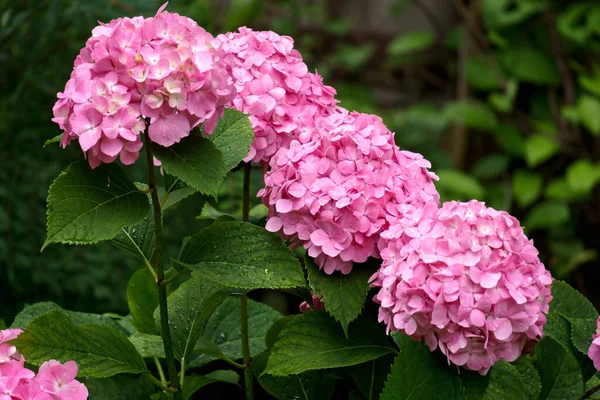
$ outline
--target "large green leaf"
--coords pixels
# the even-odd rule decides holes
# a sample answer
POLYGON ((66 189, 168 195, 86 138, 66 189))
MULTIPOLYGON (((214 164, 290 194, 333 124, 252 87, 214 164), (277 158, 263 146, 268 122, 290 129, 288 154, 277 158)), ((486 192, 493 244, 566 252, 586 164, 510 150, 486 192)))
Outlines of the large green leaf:
POLYGON ((311 370, 344 367, 358 364, 381 357, 394 351, 381 329, 369 320, 361 318, 351 324, 348 339, 339 324, 324 312, 318 311, 313 311, 295 317, 288 322, 279 334, 279 340, 274 344, 264 373, 277 376, 283 376, 297 374, 311 370))
POLYGON ((393 365, 380 398, 382 400, 404 400, 408 399, 421 400, 463 400, 463 392, 459 377, 456 371, 444 364, 440 357, 436 353, 432 353, 424 343, 419 343, 402 334, 393 334, 400 347, 400 351, 393 365))
MULTIPOLYGON (((189 361, 190 357, 199 338, 203 335, 206 324, 213 313, 229 294, 229 290, 224 286, 214 281, 205 279, 199 273, 192 273, 191 278, 168 297, 168 305, 169 323, 173 346, 173 351, 176 358, 182 361, 189 361)), ((160 327, 160 316, 158 308, 154 314, 155 320, 160 327)))
POLYGON ((455 102, 450 102, 444 107, 443 114, 448 120, 454 123, 464 125, 471 128, 483 131, 494 131, 498 124, 497 116, 494 113, 486 104, 474 101, 453 101, 455 102))
MULTIPOLYGON (((155 250, 155 231, 154 212, 151 206, 148 215, 141 221, 137 224, 121 228, 116 236, 110 240, 111 244, 121 249, 129 251, 142 257, 142 259, 149 265, 155 250)), ((140 188, 141 184, 137 184, 138 188, 140 188)))
POLYGON ((35 319, 51 311, 59 311, 70 319, 72 323, 77 325, 86 324, 95 324, 104 325, 114 329, 120 330, 124 332, 122 327, 119 324, 109 317, 103 315, 65 310, 53 302, 40 302, 26 307, 16 316, 10 328, 16 328, 25 329, 28 324, 35 319))
POLYGON ((503 67, 518 80, 525 82, 541 85, 555 85, 559 83, 560 79, 557 67, 555 61, 540 49, 532 47, 524 46, 516 47, 512 46, 500 54, 500 61, 503 67))
POLYGON ((385 385, 388 376, 395 359, 394 354, 389 354, 372 361, 345 368, 345 370, 352 378, 356 384, 357 388, 362 392, 366 399, 378 399, 385 385))
POLYGON ((579 118, 582 123, 590 132, 596 136, 600 135, 600 102, 597 98, 590 96, 584 95, 579 98, 577 106, 577 110, 579 115, 579 118))
POLYGON ((471 87, 475 89, 488 91, 491 90, 502 89, 504 82, 504 75, 496 58, 492 55, 476 54, 469 57, 465 66, 465 70, 467 81, 471 87))
POLYGON ((143 358, 150 358, 154 357, 161 358, 165 358, 165 354, 163 342, 161 337, 157 335, 152 335, 144 333, 135 333, 128 338, 133 345, 143 358))
POLYGON ((566 204, 556 201, 545 201, 534 206, 528 214, 524 221, 523 226, 530 232, 536 229, 545 229, 559 226, 569 220, 570 210, 566 204))
POLYGON ((560 148, 556 141, 543 135, 535 135, 528 138, 525 144, 525 154, 527 163, 529 167, 534 167, 544 162, 559 152, 560 148))
POLYGON ((305 263, 308 274, 309 283, 314 293, 321 297, 326 311, 338 321, 340 322, 345 333, 347 334, 349 323, 357 318, 363 308, 369 288, 369 279, 373 274, 374 270, 366 265, 355 265, 352 273, 345 275, 338 272, 330 275, 326 274, 324 271, 320 271, 311 259, 306 256, 305 263))
POLYGON ((579 318, 589 319, 595 321, 598 317, 598 313, 590 301, 579 292, 565 282, 556 280, 552 284, 552 300, 550 303, 550 314, 558 314, 568 319, 579 318))
MULTIPOLYGON (((228 298, 217 308, 210 318, 204 330, 204 336, 216 344, 222 353, 227 357, 234 360, 242 358, 242 351, 240 321, 240 298, 228 298)), ((281 313, 275 310, 268 305, 249 300, 248 305, 248 326, 250 351, 251 357, 265 351, 265 336, 273 323, 282 317, 281 313)), ((190 366, 199 366, 216 359, 216 356, 201 354, 190 362, 190 366)), ((203 352, 197 342, 195 353, 203 352)))
POLYGON ((336 379, 325 371, 307 371, 300 374, 285 376, 276 376, 264 374, 270 352, 266 351, 253 358, 251 365, 252 370, 260 385, 270 394, 280 400, 298 399, 307 400, 331 400, 335 389, 336 379))
POLYGON ((130 312, 132 317, 131 321, 138 331, 143 333, 152 334, 156 334, 156 326, 153 315, 158 305, 158 292, 156 282, 151 272, 146 268, 138 270, 134 273, 129 282, 127 288, 127 299, 130 312))
POLYGON ((145 376, 140 377, 136 376, 122 374, 107 378, 89 378, 80 380, 86 385, 89 392, 89 400, 148 400, 149 396, 156 392, 154 384, 145 376))
POLYGON ((239 377, 238 372, 227 370, 217 370, 204 375, 193 374, 185 378, 184 384, 182 390, 182 395, 185 400, 192 398, 193 394, 205 386, 212 383, 222 382, 231 384, 238 385, 239 377))
POLYGON ((583 387, 583 379, 579 364, 571 352, 566 349, 561 344, 549 337, 545 337, 536 347, 537 364, 542 384, 542 391, 539 400, 565 400, 576 399, 581 395, 583 387))
POLYGON ((566 175, 566 180, 572 191, 578 194, 585 195, 589 194, 600 180, 600 164, 594 164, 588 160, 578 160, 567 167, 566 175))
POLYGON ((59 311, 52 311, 42 315, 29 323, 23 333, 12 342, 30 363, 38 365, 53 358, 61 362, 72 360, 76 361, 79 367, 79 375, 102 378, 121 373, 141 373, 146 371, 146 366, 143 359, 124 334, 104 325, 93 324, 74 325, 66 314, 59 311))
POLYGON ((510 364, 503 360, 499 360, 491 369, 488 375, 482 376, 477 373, 464 371, 461 375, 461 382, 465 389, 464 400, 502 400, 506 399, 517 400, 537 400, 536 393, 539 393, 540 386, 537 372, 531 365, 527 366, 523 366, 523 373, 521 374, 518 368, 510 364))
POLYGON ((428 48, 434 43, 435 39, 433 35, 430 31, 411 31, 403 34, 393 39, 388 46, 388 53, 392 56, 401 56, 425 50, 428 48))
POLYGON ((214 224, 202 230, 193 236, 185 245, 180 258, 180 263, 202 275, 205 279, 214 281, 234 288, 253 289, 264 288, 273 289, 291 288, 305 285, 304 273, 296 257, 275 234, 253 224, 235 221, 214 224))
POLYGON ((543 176, 539 173, 526 170, 517 170, 513 175, 513 192, 518 205, 521 207, 527 207, 536 201, 539 197, 542 189, 543 181, 543 176))
POLYGON ((154 155, 162 162, 162 166, 166 172, 179 178, 186 183, 200 192, 207 195, 216 195, 228 170, 227 166, 222 154, 212 141, 194 135, 190 135, 179 143, 169 147, 164 147, 154 143, 151 144, 151 148, 154 155))
POLYGON ((451 199, 458 200, 476 199, 483 200, 484 194, 484 188, 476 179, 461 171, 448 169, 437 170, 436 173, 440 179, 435 182, 436 187, 447 197, 451 199))
POLYGON ((92 171, 86 161, 80 161, 70 165, 50 186, 48 198, 47 237, 42 249, 52 243, 89 244, 114 238, 123 227, 136 224, 148 214, 149 206, 146 194, 139 191, 128 179, 120 168, 115 164, 103 164, 92 171))
POLYGON ((248 155, 251 144, 254 138, 254 133, 250 122, 247 115, 234 109, 226 108, 223 117, 220 118, 214 131, 211 135, 205 136, 214 143, 216 147, 220 150, 223 156, 225 164, 228 170, 234 167, 248 155))

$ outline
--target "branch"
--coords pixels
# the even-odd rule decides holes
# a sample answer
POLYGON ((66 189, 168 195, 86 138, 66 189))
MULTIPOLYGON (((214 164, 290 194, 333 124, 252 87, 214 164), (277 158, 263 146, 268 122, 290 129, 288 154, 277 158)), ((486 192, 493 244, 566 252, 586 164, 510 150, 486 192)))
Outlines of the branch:
POLYGON ((431 27, 434 31, 438 41, 442 41, 444 34, 445 30, 440 21, 437 17, 435 13, 424 3, 420 0, 411 0, 412 4, 421 11, 426 18, 429 23, 431 27))

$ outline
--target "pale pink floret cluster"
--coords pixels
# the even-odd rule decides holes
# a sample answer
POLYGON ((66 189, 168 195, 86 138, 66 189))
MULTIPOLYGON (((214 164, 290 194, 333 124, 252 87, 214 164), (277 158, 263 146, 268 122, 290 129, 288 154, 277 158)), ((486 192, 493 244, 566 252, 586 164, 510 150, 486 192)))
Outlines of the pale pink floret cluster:
POLYGON ((75 61, 71 76, 53 109, 55 122, 65 131, 60 144, 64 147, 76 138, 93 168, 103 163, 113 162, 118 156, 123 164, 133 164, 138 157, 142 145, 141 136, 149 119, 148 132, 151 140, 163 146, 170 146, 187 136, 193 127, 205 122, 205 132, 211 133, 222 110, 235 94, 235 88, 229 84, 229 74, 211 35, 189 18, 163 11, 164 5, 154 18, 121 18, 96 27, 75 61))
POLYGON ((596 334, 592 335, 593 341, 589 348, 588 352, 588 356, 593 362, 594 366, 596 370, 600 371, 600 316, 596 322, 597 329, 596 334))
POLYGON ((383 263, 381 268, 375 275, 374 286, 381 288, 374 300, 380 304, 379 319, 387 324, 388 330, 401 331, 416 339, 423 338, 432 351, 438 346, 451 363, 485 374, 499 358, 511 362, 518 358, 527 342, 537 340, 541 337, 551 299, 550 288, 552 278, 538 258, 538 252, 523 232, 517 220, 505 212, 486 207, 483 203, 473 200, 467 203, 447 202, 438 210, 431 208, 425 211, 416 226, 420 233, 406 242, 393 239, 392 229, 381 236, 392 238, 381 252, 383 263))
POLYGON ((303 245, 319 267, 329 274, 337 270, 345 274, 351 271, 353 263, 363 263, 370 257, 380 256, 377 245, 380 233, 393 223, 418 210, 427 202, 437 203, 439 198, 432 181, 435 176, 427 170, 431 164, 420 155, 399 150, 394 141, 393 135, 377 116, 347 111, 339 108, 331 116, 316 119, 315 130, 309 138, 293 139, 289 147, 280 148, 270 161, 270 169, 265 175, 265 188, 258 193, 269 208, 269 217, 266 228, 274 232, 281 231, 288 238, 299 245, 303 245))
POLYGON ((23 332, 19 329, 0 330, 0 400, 84 400, 88 398, 88 391, 85 385, 75 380, 78 370, 77 364, 73 361, 69 361, 63 364, 55 360, 51 360, 42 364, 39 369, 37 375, 32 371, 24 367, 24 358, 19 354, 14 346, 6 342, 15 339, 23 332))
POLYGON ((310 136, 314 127, 314 117, 331 114, 336 103, 334 89, 324 85, 320 76, 310 73, 299 52, 293 48, 293 39, 287 36, 281 36, 271 31, 254 31, 248 28, 243 27, 235 32, 217 36, 217 40, 224 53, 224 60, 231 68, 232 79, 237 91, 237 96, 228 106, 249 114, 255 135, 250 151, 244 161, 267 162, 282 147, 287 147, 292 139, 301 135, 310 136))

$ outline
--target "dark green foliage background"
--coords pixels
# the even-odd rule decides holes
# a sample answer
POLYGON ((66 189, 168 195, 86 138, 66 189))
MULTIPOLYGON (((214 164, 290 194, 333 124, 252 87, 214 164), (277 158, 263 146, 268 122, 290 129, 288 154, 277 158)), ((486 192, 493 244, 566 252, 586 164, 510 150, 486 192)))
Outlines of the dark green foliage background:
MULTIPOLYGON (((519 217, 541 252, 541 259, 556 277, 566 279, 598 305, 600 293, 591 291, 599 283, 597 252, 600 242, 596 229, 600 221, 598 187, 600 169, 600 4, 583 1, 484 0, 467 2, 447 15, 423 20, 423 26, 410 34, 358 30, 360 24, 342 17, 339 1, 173 0, 168 9, 188 16, 213 33, 225 32, 241 25, 292 35, 311 70, 317 69, 337 91, 343 107, 381 115, 403 149, 420 152, 430 160, 442 179, 438 187, 444 200, 476 198, 519 217)), ((46 195, 50 184, 71 161, 82 158, 76 143, 63 151, 55 143, 42 150, 43 143, 61 132, 51 120, 51 108, 69 76, 74 59, 98 20, 105 21, 124 15, 152 15, 162 2, 141 0, 0 0, 0 278, 0 318, 8 322, 26 304, 48 299, 70 310, 126 313, 125 289, 132 272, 143 266, 138 259, 105 243, 92 246, 53 245, 39 253, 45 238, 46 195)), ((166 256, 176 256, 181 236, 195 232, 203 221, 195 219, 205 204, 198 195, 183 201, 165 216, 166 256)), ((241 206, 239 173, 228 176, 218 196, 220 212, 239 213, 241 206)), ((419 12, 421 1, 396 0, 389 11, 401 21, 406 12, 419 12)), ((292 310, 286 299, 267 292, 264 298, 281 310, 292 310)), ((143 164, 126 170, 134 180, 145 181, 143 164)), ((262 184, 259 170, 253 174, 253 194, 262 184)))

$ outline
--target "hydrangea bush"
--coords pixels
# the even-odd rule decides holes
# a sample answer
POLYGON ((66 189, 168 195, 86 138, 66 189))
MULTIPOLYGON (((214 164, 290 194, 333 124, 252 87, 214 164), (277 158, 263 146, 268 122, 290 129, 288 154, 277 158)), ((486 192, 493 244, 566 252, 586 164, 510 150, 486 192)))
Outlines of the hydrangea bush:
POLYGON ((74 162, 49 187, 47 237, 44 248, 54 243, 89 244, 104 240, 139 256, 140 268, 131 278, 127 292, 130 315, 95 315, 64 310, 52 303, 37 303, 21 311, 9 330, 0 331, 0 400, 117 398, 188 399, 209 383, 242 388, 247 400, 268 394, 276 398, 330 399, 339 379, 352 388, 350 398, 387 399, 585 399, 600 389, 594 370, 599 358, 596 329, 597 312, 584 297, 564 282, 554 281, 539 259, 538 252, 515 218, 477 201, 440 203, 430 162, 420 155, 397 147, 393 135, 379 117, 347 110, 336 104, 335 91, 308 69, 289 37, 244 28, 215 38, 188 18, 165 11, 163 6, 153 18, 123 18, 98 26, 75 61, 73 72, 54 108, 54 120, 63 132, 62 147, 77 139, 87 160, 74 162), (184 240, 178 256, 165 264, 162 233, 165 212, 190 195, 200 202, 215 197, 227 172, 244 174, 242 215, 203 212, 204 228, 184 240), (248 298, 248 292, 260 289, 284 290, 299 300, 301 314, 288 316, 248 298), (264 188, 258 191, 267 211, 249 212, 252 162, 264 173, 264 188), (117 161, 126 166, 135 162, 144 147, 148 181, 132 183, 117 161))

